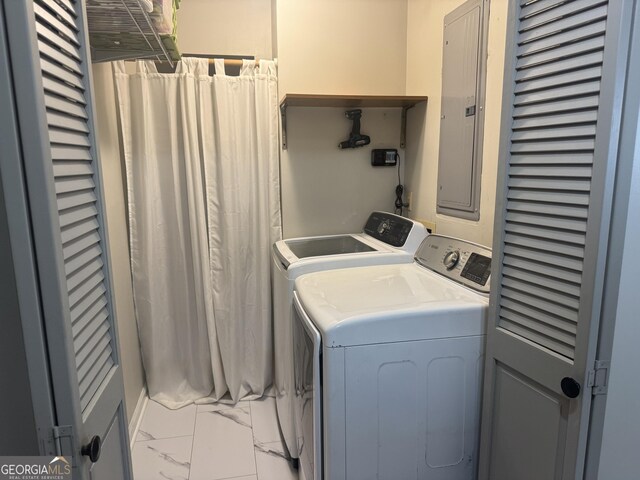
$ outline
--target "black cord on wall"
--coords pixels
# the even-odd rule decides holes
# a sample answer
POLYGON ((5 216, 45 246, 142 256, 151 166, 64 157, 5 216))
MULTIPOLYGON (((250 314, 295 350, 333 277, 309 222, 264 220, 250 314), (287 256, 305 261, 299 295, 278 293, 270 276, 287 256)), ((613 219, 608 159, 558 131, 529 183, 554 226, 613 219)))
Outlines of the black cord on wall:
POLYGON ((400 174, 400 157, 399 153, 396 153, 398 183, 395 189, 396 198, 395 203, 395 212, 398 216, 403 214, 403 209, 409 205, 404 203, 403 196, 404 191, 404 187, 402 184, 400 174))

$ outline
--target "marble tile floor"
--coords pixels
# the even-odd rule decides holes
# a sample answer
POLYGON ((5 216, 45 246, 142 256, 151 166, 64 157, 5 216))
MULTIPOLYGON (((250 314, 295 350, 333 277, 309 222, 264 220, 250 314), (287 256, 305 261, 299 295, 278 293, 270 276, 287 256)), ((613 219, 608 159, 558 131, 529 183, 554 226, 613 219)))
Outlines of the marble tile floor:
POLYGON ((149 401, 134 444, 132 455, 135 480, 293 480, 298 478, 297 473, 285 458, 284 449, 277 424, 275 398, 271 396, 265 396, 258 400, 242 401, 234 406, 218 404, 204 405, 191 405, 178 410, 170 410, 153 401, 149 401))

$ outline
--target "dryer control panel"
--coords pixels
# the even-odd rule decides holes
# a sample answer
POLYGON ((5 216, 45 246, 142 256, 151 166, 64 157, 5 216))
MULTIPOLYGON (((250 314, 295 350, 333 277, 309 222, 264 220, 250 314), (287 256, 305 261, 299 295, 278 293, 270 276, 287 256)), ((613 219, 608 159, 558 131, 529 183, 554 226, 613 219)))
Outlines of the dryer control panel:
POLYGON ((435 234, 428 236, 417 250, 415 259, 420 265, 477 291, 484 293, 489 293, 491 269, 491 250, 486 247, 459 239, 435 234))

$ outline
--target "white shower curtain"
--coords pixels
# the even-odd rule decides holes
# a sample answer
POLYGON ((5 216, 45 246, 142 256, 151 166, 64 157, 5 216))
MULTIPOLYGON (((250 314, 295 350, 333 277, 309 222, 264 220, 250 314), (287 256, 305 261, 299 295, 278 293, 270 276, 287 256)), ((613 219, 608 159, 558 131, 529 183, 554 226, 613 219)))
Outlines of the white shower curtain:
POLYGON ((270 245, 281 236, 279 189, 276 68, 273 61, 245 62, 239 77, 226 77, 223 62, 216 62, 216 76, 209 77, 207 59, 182 59, 174 74, 158 74, 152 62, 137 62, 137 73, 127 74, 122 63, 114 65, 127 176, 132 270, 136 310, 149 396, 171 408, 223 399, 235 402, 245 396, 260 396, 272 381, 272 334, 270 288, 270 245))

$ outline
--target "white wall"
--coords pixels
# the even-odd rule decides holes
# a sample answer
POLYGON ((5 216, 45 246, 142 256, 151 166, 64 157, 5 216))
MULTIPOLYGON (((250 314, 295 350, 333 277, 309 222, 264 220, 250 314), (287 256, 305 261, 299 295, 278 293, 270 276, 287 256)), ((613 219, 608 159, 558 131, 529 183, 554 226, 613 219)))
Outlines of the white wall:
POLYGON ((94 91, 96 106, 98 146, 103 176, 109 238, 108 242, 111 262, 114 292, 113 296, 116 314, 128 419, 131 421, 134 410, 145 384, 133 298, 125 202, 124 180, 117 121, 114 83, 110 64, 94 64, 93 69, 94 91))
MULTIPOLYGON (((279 93, 281 98, 287 93, 366 95, 404 95, 406 80, 406 58, 407 0, 277 0, 277 44, 279 72, 279 93)), ((363 110, 362 132, 372 137, 372 145, 351 151, 341 151, 336 147, 339 142, 347 139, 352 124, 343 117, 345 109, 331 108, 289 108, 288 113, 288 150, 281 151, 281 163, 284 237, 328 233, 360 232, 369 212, 375 209, 392 210, 397 179, 395 170, 390 168, 374 168, 370 166, 370 148, 383 147, 398 148, 400 131, 399 109, 385 111, 370 109, 363 110)))
POLYGON ((437 182, 440 125, 441 84, 444 16, 462 4, 465 0, 408 0, 407 50, 407 72, 406 95, 428 95, 428 107, 415 108, 409 112, 407 150, 406 191, 412 193, 412 207, 409 215, 413 218, 436 223, 436 232, 465 238, 491 247, 494 212, 501 108, 507 9, 508 0, 491 0, 488 46, 486 101, 481 189, 480 218, 477 222, 454 218, 436 213, 437 182))
POLYGON ((281 97, 287 93, 386 95, 403 95, 405 89, 406 61, 407 0, 277 0, 277 38, 279 65, 279 91, 281 97))
POLYGON ((252 55, 258 58, 272 58, 273 54, 272 23, 271 12, 273 0, 183 0, 178 11, 178 46, 181 53, 192 54, 252 55))
POLYGON ((288 150, 281 156, 281 175, 284 237, 353 232, 360 232, 371 210, 393 211, 395 198, 395 187, 398 183, 396 167, 370 167, 370 148, 399 147, 400 125, 400 109, 363 109, 362 132, 371 136, 372 143, 366 148, 339 150, 336 145, 347 138, 352 123, 344 117, 344 109, 332 108, 289 108, 288 113, 288 150))

